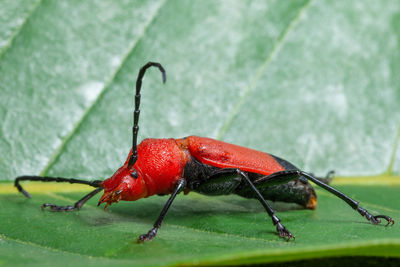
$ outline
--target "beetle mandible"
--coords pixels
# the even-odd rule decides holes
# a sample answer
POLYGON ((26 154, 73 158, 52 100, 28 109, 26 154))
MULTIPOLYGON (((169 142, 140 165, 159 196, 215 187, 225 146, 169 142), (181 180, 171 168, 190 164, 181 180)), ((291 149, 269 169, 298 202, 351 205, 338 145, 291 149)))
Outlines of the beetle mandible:
POLYGON ((171 194, 152 228, 145 234, 139 236, 138 241, 152 240, 156 235, 169 208, 178 193, 193 191, 210 195, 236 194, 244 197, 258 199, 270 217, 280 237, 290 239, 295 237, 281 222, 272 208, 265 199, 278 200, 298 203, 305 208, 316 209, 316 195, 308 180, 313 182, 341 199, 372 223, 377 225, 383 219, 387 221, 387 225, 394 224, 394 220, 390 217, 385 215, 373 216, 365 209, 359 206, 359 202, 352 199, 309 173, 303 171, 287 161, 270 154, 204 137, 190 136, 179 139, 145 139, 137 146, 137 141, 142 79, 147 69, 151 67, 156 67, 162 72, 162 81, 166 82, 166 72, 160 63, 149 62, 140 69, 136 83, 135 106, 133 116, 133 127, 132 148, 125 163, 109 178, 103 181, 99 180, 89 181, 70 178, 31 176, 20 176, 15 179, 15 187, 30 199, 30 194, 21 187, 20 181, 66 182, 89 185, 96 188, 73 205, 69 206, 59 206, 47 203, 42 205, 42 209, 48 207, 53 211, 67 211, 78 210, 92 197, 104 189, 104 195, 99 199, 98 206, 106 202, 105 208, 112 203, 122 200, 133 201, 155 195, 171 194))

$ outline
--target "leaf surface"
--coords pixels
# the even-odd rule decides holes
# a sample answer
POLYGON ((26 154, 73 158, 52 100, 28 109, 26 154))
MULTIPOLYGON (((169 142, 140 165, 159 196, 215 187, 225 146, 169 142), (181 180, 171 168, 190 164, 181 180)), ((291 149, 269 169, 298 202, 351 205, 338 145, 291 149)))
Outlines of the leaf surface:
MULTIPOLYGON (((397 226, 388 227, 372 225, 337 198, 319 189, 319 206, 317 210, 295 210, 291 204, 275 203, 274 208, 278 210, 278 215, 284 224, 295 235, 296 240, 286 242, 279 237, 262 207, 257 201, 244 199, 236 196, 209 197, 192 193, 187 196, 179 195, 173 204, 156 239, 144 244, 137 244, 136 239, 139 235, 147 232, 166 201, 166 197, 154 197, 134 202, 121 202, 108 208, 106 212, 96 207, 96 200, 92 200, 78 212, 57 213, 39 210, 42 203, 71 204, 85 193, 35 193, 32 199, 26 199, 18 194, 0 194, 1 222, 0 259, 6 263, 40 262, 47 261, 74 264, 77 260, 92 265, 129 264, 156 266, 203 264, 233 264, 296 260, 338 255, 359 256, 385 256, 400 257, 400 232, 397 226)), ((342 186, 336 186, 361 202, 370 211, 375 214, 388 214, 396 220, 400 219, 400 211, 396 203, 400 190, 399 186, 342 186)))
MULTIPOLYGON (((369 209, 399 218, 398 205, 400 161, 400 3, 394 0, 356 2, 303 0, 291 1, 116 1, 18 1, 2 0, 0 8, 0 180, 11 181, 15 176, 27 174, 97 179, 109 177, 124 161, 130 149, 134 85, 138 69, 148 61, 160 61, 167 70, 167 83, 163 86, 158 70, 149 70, 143 82, 139 139, 150 137, 181 137, 189 135, 207 136, 269 152, 289 160, 302 169, 320 174, 334 168, 341 177, 340 188, 365 203, 369 209), (360 175, 377 175, 372 178, 354 178, 360 175)), ((0 184, 0 263, 19 264, 67 263, 73 265, 84 263, 89 265, 134 264, 155 266, 177 264, 244 264, 342 255, 399 256, 399 232, 396 226, 389 228, 371 226, 341 202, 320 191, 320 208, 316 211, 292 210, 286 206, 277 205, 281 218, 296 236, 296 242, 286 243, 279 239, 262 209, 252 201, 233 196, 210 198, 194 194, 177 198, 158 239, 148 244, 138 245, 133 241, 150 227, 166 199, 157 197, 113 206, 105 213, 94 207, 95 200, 78 213, 57 214, 40 211, 38 207, 44 202, 72 203, 84 193, 80 189, 39 184, 32 200, 22 199, 9 184, 0 184)))

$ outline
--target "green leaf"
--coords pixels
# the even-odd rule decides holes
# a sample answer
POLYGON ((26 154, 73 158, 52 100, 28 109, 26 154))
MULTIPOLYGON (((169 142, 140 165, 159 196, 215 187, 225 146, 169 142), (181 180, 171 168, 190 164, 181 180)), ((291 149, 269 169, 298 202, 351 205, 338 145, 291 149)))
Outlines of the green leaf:
POLYGON ((3 0, 1 4, 0 17, 0 55, 9 48, 12 44, 14 37, 18 35, 19 31, 24 25, 27 19, 36 8, 40 2, 39 0, 35 1, 11 0, 3 0))
MULTIPOLYGON (((70 212, 58 213, 40 210, 41 203, 71 204, 85 193, 55 193, 33 194, 32 199, 27 199, 18 194, 0 194, 1 223, 0 228, 0 261, 5 264, 40 263, 46 261, 71 265, 78 261, 80 265, 132 265, 149 266, 263 263, 274 261, 285 261, 333 256, 385 256, 400 257, 400 231, 398 226, 388 227, 372 225, 342 201, 324 191, 318 190, 319 206, 317 210, 294 210, 292 205, 276 203, 274 207, 285 226, 295 235, 296 239, 289 242, 282 240, 277 234, 262 206, 255 200, 249 200, 234 196, 209 197, 191 193, 187 196, 179 195, 173 204, 158 235, 153 241, 143 244, 136 244, 137 237, 149 230, 168 197, 154 197, 134 202, 121 202, 108 208, 106 212, 96 207, 96 200, 92 200, 78 212, 70 212)), ((399 185, 393 187, 383 186, 342 186, 336 187, 358 200, 370 211, 375 214, 383 213, 391 216, 396 220, 400 219, 400 212, 398 205, 399 185)))
MULTIPOLYGON (((130 148, 134 85, 138 69, 148 61, 160 61, 167 70, 168 82, 162 86, 158 71, 147 72, 143 85, 139 139, 147 137, 182 137, 188 135, 208 136, 273 153, 290 161, 300 168, 322 174, 333 168, 341 176, 377 175, 373 180, 375 187, 360 186, 371 179, 341 179, 358 185, 342 188, 364 201, 376 212, 386 212, 398 219, 398 184, 400 169, 400 5, 396 0, 352 2, 303 0, 289 1, 167 1, 100 1, 2 0, 0 4, 0 179, 8 181, 22 174, 49 175, 90 179, 109 177, 124 161, 130 148)), ((0 263, 42 263, 44 259, 62 263, 113 264, 146 264, 153 265, 263 262, 338 255, 398 255, 399 235, 396 226, 389 229, 359 223, 353 212, 323 193, 319 204, 330 208, 313 211, 290 211, 280 213, 298 238, 288 245, 273 234, 273 228, 264 224, 265 214, 254 202, 234 197, 208 198, 197 195, 178 198, 157 240, 141 247, 133 243, 136 236, 147 231, 165 200, 157 197, 113 206, 110 214, 88 207, 79 213, 65 214, 41 213, 37 206, 46 201, 70 202, 80 197, 77 192, 59 194, 56 188, 47 189, 44 183, 39 188, 47 195, 38 194, 26 201, 7 185, 1 185, 0 263)))

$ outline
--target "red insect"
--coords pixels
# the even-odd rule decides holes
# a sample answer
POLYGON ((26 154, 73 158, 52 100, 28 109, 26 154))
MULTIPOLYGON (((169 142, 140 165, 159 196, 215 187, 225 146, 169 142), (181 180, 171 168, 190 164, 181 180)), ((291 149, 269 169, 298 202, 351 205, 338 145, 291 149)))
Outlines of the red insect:
POLYGON ((382 219, 386 219, 387 225, 395 223, 389 216, 381 215, 374 216, 359 206, 358 202, 352 199, 310 174, 300 170, 289 162, 270 154, 208 138, 193 136, 180 139, 145 139, 137 146, 140 97, 142 79, 147 69, 152 66, 158 67, 162 74, 163 82, 166 81, 165 69, 158 63, 149 62, 141 68, 137 79, 136 86, 132 149, 125 163, 109 179, 92 181, 54 177, 24 176, 15 178, 15 185, 25 196, 31 197, 21 186, 19 182, 24 180, 65 182, 91 185, 97 188, 71 206, 59 206, 52 204, 43 204, 42 208, 50 207, 51 211, 69 211, 81 208, 84 203, 103 189, 104 193, 97 204, 106 203, 105 208, 110 204, 121 200, 132 201, 158 194, 159 195, 171 194, 153 227, 149 232, 140 236, 139 241, 150 240, 155 237, 166 213, 177 194, 184 190, 185 192, 194 191, 210 195, 235 194, 245 197, 258 199, 269 215, 278 232, 280 237, 289 239, 295 237, 283 225, 271 207, 265 199, 278 200, 297 203, 311 209, 316 207, 316 195, 308 180, 312 181, 343 200, 374 224, 380 223, 382 219))

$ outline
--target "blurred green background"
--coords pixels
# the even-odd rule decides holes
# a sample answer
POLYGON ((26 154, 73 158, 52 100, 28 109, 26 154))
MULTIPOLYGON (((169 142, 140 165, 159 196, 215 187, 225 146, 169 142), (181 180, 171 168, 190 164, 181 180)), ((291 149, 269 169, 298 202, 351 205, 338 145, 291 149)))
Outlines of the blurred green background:
MULTIPOLYGON (((207 136, 268 152, 289 160, 302 169, 321 175, 332 169, 340 176, 355 180, 358 186, 343 188, 370 201, 371 195, 379 194, 372 202, 381 205, 378 210, 390 203, 388 212, 399 214, 397 195, 400 191, 398 185, 400 170, 400 119, 400 0, 366 1, 336 1, 310 0, 274 1, 183 1, 179 0, 143 1, 98 1, 0 0, 0 180, 11 181, 16 176, 26 174, 98 179, 109 177, 123 163, 130 149, 134 84, 139 68, 148 61, 159 61, 167 70, 167 83, 162 85, 159 72, 153 69, 147 73, 143 84, 139 140, 148 137, 183 137, 189 135, 207 136), (360 176, 374 176, 375 187, 363 187, 367 180, 353 178, 360 176)), ((12 213, 0 214, 10 224, 0 232, 0 243, 8 237, 7 249, 15 252, 12 242, 23 239, 28 245, 36 238, 11 229, 11 225, 24 225, 23 214, 13 222, 12 213)), ((11 206, 17 211, 28 202, 33 218, 37 212, 33 204, 8 193, 14 192, 8 183, 3 183, 3 205, 11 206)), ((44 239, 38 244, 60 250, 77 252, 54 239, 44 239)), ((391 240, 398 247, 400 243, 398 230, 391 240)), ((204 222, 199 229, 210 231, 212 227, 204 222)), ((150 226, 157 208, 144 224, 150 226)), ((161 206, 165 199, 148 201, 161 206)), ((263 251, 261 262, 271 261, 263 251)), ((187 197, 189 202, 201 197, 196 195, 187 197)), ((280 239, 267 232, 265 238, 280 239)), ((141 202, 138 207, 146 210, 146 202, 141 202)), ((45 220, 38 217, 37 227, 45 220)), ((193 252, 193 262, 200 261, 193 252)), ((194 216, 188 224, 200 219, 194 216)), ((303 213, 297 215, 298 224, 303 213)), ((220 248, 232 242, 227 240, 220 248)))

